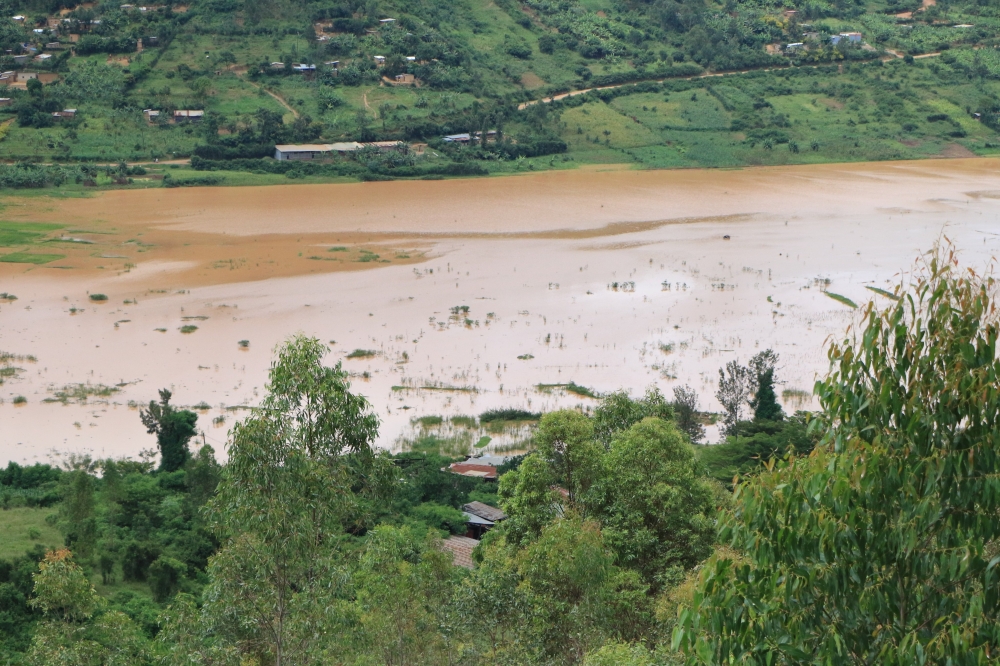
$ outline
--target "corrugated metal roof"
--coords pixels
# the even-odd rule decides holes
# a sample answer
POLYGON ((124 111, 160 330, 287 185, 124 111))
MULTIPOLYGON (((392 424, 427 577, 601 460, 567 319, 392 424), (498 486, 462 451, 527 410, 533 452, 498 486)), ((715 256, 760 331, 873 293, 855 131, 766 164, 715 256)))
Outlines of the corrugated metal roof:
POLYGON ((506 519, 506 514, 501 510, 477 501, 469 503, 462 507, 463 511, 473 514, 488 521, 495 522, 506 519))
POLYGON ((464 512, 467 519, 467 523, 476 525, 493 526, 495 522, 476 515, 467 511, 464 512))

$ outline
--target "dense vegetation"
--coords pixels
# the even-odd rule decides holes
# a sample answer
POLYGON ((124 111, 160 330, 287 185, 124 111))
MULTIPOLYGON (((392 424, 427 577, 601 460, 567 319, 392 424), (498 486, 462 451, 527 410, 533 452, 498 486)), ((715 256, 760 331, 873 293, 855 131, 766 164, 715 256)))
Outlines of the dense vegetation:
POLYGON ((112 2, 77 4, 71 0, 20 0, 6 3, 0 17, 0 70, 41 72, 41 77, 7 89, 13 103, 0 109, 0 159, 84 164, 84 168, 4 168, 0 185, 23 187, 62 185, 133 186, 270 182, 286 178, 436 178, 566 166, 584 162, 631 162, 650 167, 725 166, 993 154, 1000 148, 996 133, 1000 108, 1000 60, 996 50, 1000 8, 986 1, 951 0, 924 7, 908 0, 769 3, 763 0, 561 0, 444 3, 343 0, 193 0, 139 8, 112 2), (324 164, 280 163, 270 159, 276 143, 395 140, 429 147, 399 152, 368 149, 324 164), (187 168, 129 175, 85 165, 191 157, 194 169, 217 173, 185 178, 187 168), (549 103, 529 104, 558 92, 624 84, 549 103), (441 142, 445 134, 496 131, 466 144, 441 142), (172 122, 176 109, 205 110, 203 122, 172 122), (854 29, 864 41, 831 43, 829 36, 854 29), (14 56, 37 53, 52 57, 24 62, 14 56), (804 41, 808 48, 783 52, 784 44, 804 41), (74 117, 53 116, 67 107, 78 110, 74 117), (318 67, 303 74, 292 66, 301 63, 318 67), (396 75, 413 75, 415 82, 396 83, 396 75), (719 79, 701 75, 742 71, 719 79), (159 110, 159 117, 144 117, 143 109, 159 110))
POLYGON ((189 454, 189 414, 171 407, 167 391, 141 415, 160 448, 159 468, 151 461, 70 459, 63 470, 10 464, 0 477, 6 512, 37 510, 64 535, 62 547, 33 549, 0 565, 0 651, 14 664, 360 664, 485 663, 596 664, 755 663, 987 663, 998 639, 997 463, 1000 368, 995 345, 1000 334, 993 279, 958 269, 953 257, 935 252, 884 311, 870 303, 859 330, 831 347, 832 372, 816 386, 823 411, 785 419, 773 396, 779 360, 770 350, 720 371, 720 403, 734 411, 725 445, 698 447, 697 397, 683 387, 670 403, 656 389, 635 400, 623 392, 605 396, 591 416, 567 410, 541 416, 528 454, 502 467, 498 484, 450 474, 447 458, 427 452, 390 455, 370 447, 379 424, 365 399, 352 393, 341 368, 321 365, 325 347, 316 340, 294 337, 277 352, 263 404, 231 431, 227 465, 216 464, 209 446, 189 454), (509 515, 475 548, 473 570, 455 566, 439 539, 465 530, 461 504, 475 500, 498 505, 509 515))

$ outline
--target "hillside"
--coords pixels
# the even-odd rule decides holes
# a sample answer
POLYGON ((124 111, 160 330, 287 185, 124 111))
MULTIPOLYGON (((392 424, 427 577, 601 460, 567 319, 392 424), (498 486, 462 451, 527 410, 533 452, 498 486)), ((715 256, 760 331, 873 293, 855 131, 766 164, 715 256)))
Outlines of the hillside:
POLYGON ((162 168, 103 170, 89 165, 196 158, 193 167, 222 173, 185 180, 186 167, 173 174, 173 184, 272 182, 276 177, 371 178, 471 175, 588 163, 634 163, 649 167, 726 166, 981 155, 997 152, 1000 58, 996 51, 1000 7, 968 2, 802 2, 787 5, 753 2, 562 0, 434 2, 199 0, 190 4, 135 6, 117 3, 9 2, 0 23, 0 65, 9 100, 0 109, 0 161, 60 163, 69 168, 2 169, 0 183, 8 186, 69 185, 157 185, 162 168), (271 160, 275 144, 403 141, 405 150, 370 147, 315 164, 279 164, 271 160), (606 88, 544 104, 533 102, 562 92, 606 88), (445 143, 441 137, 470 132, 472 136, 445 143), (177 118, 178 109, 203 112, 177 118), (482 146, 475 132, 490 130, 482 146))

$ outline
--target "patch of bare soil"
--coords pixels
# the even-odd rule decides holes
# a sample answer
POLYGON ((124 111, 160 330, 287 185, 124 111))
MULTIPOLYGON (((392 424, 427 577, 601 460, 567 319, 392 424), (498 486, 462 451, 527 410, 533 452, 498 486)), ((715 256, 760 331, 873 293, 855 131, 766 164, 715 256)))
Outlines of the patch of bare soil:
POLYGON ((546 85, 546 82, 534 73, 529 71, 522 74, 521 78, 521 82, 523 86, 528 89, 535 89, 540 88, 546 85))
POLYGON ((975 153, 974 153, 966 147, 956 143, 951 143, 944 148, 939 154, 943 157, 948 158, 966 158, 975 157, 975 153))

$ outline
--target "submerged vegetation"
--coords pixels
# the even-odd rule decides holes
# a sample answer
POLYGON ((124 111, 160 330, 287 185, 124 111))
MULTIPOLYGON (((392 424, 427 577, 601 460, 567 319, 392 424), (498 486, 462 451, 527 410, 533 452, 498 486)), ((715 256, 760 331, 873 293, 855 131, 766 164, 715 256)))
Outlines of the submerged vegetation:
POLYGON ((955 257, 942 249, 929 254, 885 309, 866 303, 854 331, 830 346, 831 372, 815 386, 821 410, 786 415, 776 399, 782 360, 770 349, 721 368, 718 388, 725 442, 701 446, 706 419, 694 389, 676 386, 671 400, 652 387, 639 397, 620 390, 596 397, 591 409, 535 413, 516 406, 447 418, 432 414, 412 419, 414 441, 395 454, 373 448, 380 421, 365 398, 353 392, 342 364, 323 365, 329 345, 296 335, 277 349, 261 404, 231 426, 224 466, 208 445, 192 449, 198 416, 173 405, 166 389, 138 415, 158 448, 137 460, 69 459, 62 467, 10 465, 0 472, 0 528, 22 550, 0 550, 0 600, 3 606, 0 658, 12 664, 101 663, 156 664, 439 664, 468 664, 989 663, 999 637, 997 482, 1000 366, 995 346, 1000 330, 993 278, 959 268, 955 257), (524 451, 449 469, 478 447, 494 448, 485 429, 526 428, 524 451), (504 513, 483 535, 468 526, 475 501, 504 513))

